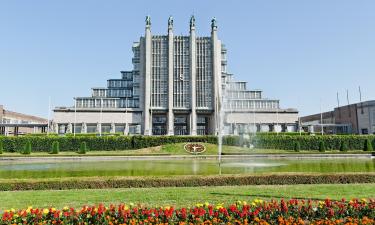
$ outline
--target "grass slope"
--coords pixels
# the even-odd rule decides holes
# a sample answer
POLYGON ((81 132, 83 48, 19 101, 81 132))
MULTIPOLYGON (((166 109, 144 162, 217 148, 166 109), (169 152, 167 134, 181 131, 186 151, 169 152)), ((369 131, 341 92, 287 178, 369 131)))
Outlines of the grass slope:
POLYGON ((322 184, 320 185, 273 185, 247 186, 191 187, 178 188, 174 187, 164 188, 137 188, 123 189, 79 190, 47 191, 24 191, 0 192, 0 211, 11 208, 25 208, 29 206, 38 207, 54 207, 61 208, 65 206, 82 207, 80 206, 102 203, 108 205, 112 203, 126 203, 145 204, 149 206, 165 206, 169 205, 180 206, 192 206, 198 203, 210 202, 211 203, 231 203, 237 200, 241 200, 250 202, 255 199, 306 198, 321 200, 328 198, 338 200, 342 198, 350 199, 355 198, 369 198, 375 196, 375 184, 338 184, 332 185, 322 184))

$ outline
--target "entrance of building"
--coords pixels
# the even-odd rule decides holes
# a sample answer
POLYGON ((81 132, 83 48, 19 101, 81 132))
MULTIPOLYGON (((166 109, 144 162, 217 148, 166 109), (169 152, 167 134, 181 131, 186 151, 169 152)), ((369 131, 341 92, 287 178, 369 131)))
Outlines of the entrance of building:
POLYGON ((166 135, 167 133, 167 119, 166 115, 153 115, 152 118, 152 134, 155 135, 166 135))
POLYGON ((175 115, 174 120, 174 135, 188 135, 189 133, 188 116, 189 115, 175 115))

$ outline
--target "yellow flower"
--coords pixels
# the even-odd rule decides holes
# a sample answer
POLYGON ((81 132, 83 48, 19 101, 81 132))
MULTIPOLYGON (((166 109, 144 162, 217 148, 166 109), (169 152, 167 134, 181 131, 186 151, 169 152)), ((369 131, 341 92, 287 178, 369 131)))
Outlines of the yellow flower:
POLYGON ((254 202, 251 203, 252 206, 256 206, 256 203, 254 202))
POLYGON ((207 202, 205 202, 205 206, 208 207, 210 204, 207 202))
POLYGON ((11 212, 15 212, 15 209, 13 208, 10 209, 11 212))
POLYGON ((70 208, 66 206, 64 207, 63 208, 64 211, 68 211, 69 209, 70 208))
POLYGON ((132 207, 134 206, 134 203, 130 202, 132 203, 128 204, 132 207))
POLYGON ((55 208, 51 208, 52 213, 53 212, 57 210, 55 208))
POLYGON ((247 202, 245 201, 242 202, 243 205, 247 205, 247 202))
POLYGON ((223 208, 223 206, 219 205, 217 205, 216 208, 218 210, 223 208))
POLYGON ((49 212, 49 210, 47 209, 43 209, 43 213, 46 214, 50 213, 49 212))
POLYGON ((203 207, 203 204, 199 203, 198 204, 197 202, 196 207, 203 207))
POLYGON ((126 204, 124 208, 126 210, 128 210, 129 208, 126 204))
POLYGON ((366 198, 362 198, 361 201, 365 203, 367 202, 367 199, 366 198))
POLYGON ((170 206, 166 206, 165 209, 168 210, 170 209, 170 206))
POLYGON ((31 212, 31 208, 27 208, 26 211, 26 213, 30 213, 31 212))

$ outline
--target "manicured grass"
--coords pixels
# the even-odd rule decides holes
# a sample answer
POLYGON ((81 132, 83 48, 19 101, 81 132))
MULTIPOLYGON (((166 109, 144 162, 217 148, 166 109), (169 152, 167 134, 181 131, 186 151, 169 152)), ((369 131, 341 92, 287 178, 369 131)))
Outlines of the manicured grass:
MULTIPOLYGON (((70 151, 60 151, 59 154, 50 154, 46 152, 33 152, 29 155, 26 155, 18 153, 14 153, 4 152, 0 157, 45 157, 78 156, 82 157, 89 156, 132 156, 165 155, 192 155, 185 151, 184 148, 185 143, 177 143, 175 144, 169 144, 161 146, 145 148, 144 149, 130 150, 106 151, 87 151, 87 153, 83 155, 76 152, 70 151)), ((370 153, 359 150, 353 151, 341 152, 338 150, 322 152, 315 150, 304 151, 296 152, 291 150, 269 149, 252 149, 244 147, 232 146, 223 146, 223 154, 290 154, 353 154, 370 153)), ((218 146, 214 144, 203 143, 206 147, 206 151, 200 155, 218 155, 218 146)))
POLYGON ((254 198, 263 199, 298 198, 322 200, 328 198, 336 200, 343 198, 349 199, 356 198, 370 198, 375 196, 375 184, 338 184, 332 185, 322 184, 320 185, 280 185, 240 186, 198 187, 178 188, 174 187, 168 188, 145 188, 86 190, 43 191, 22 191, 0 192, 0 211, 11 208, 25 208, 29 206, 38 207, 52 207, 61 208, 65 206, 82 207, 80 206, 102 203, 108 205, 112 203, 130 203, 141 204, 151 206, 164 206, 168 205, 179 206, 192 206, 198 203, 208 202, 213 204, 220 203, 230 203, 239 200, 251 202, 254 198))

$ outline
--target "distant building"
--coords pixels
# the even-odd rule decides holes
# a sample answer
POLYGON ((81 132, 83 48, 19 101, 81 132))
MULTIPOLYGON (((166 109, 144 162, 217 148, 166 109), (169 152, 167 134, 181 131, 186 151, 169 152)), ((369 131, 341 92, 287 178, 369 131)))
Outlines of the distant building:
POLYGON ((375 101, 365 101, 367 102, 362 102, 339 107, 334 108, 334 110, 327 112, 301 117, 301 122, 302 126, 306 131, 315 132, 321 132, 322 126, 325 133, 340 134, 340 133, 367 134, 375 134, 375 101))
POLYGON ((0 135, 20 135, 24 134, 33 133, 46 132, 48 124, 46 119, 42 118, 17 112, 10 111, 5 109, 3 105, 0 105, 0 135))
POLYGON ((58 107, 54 109, 54 117, 55 131, 59 133, 66 133, 119 132, 127 134, 162 135, 194 135, 217 134, 221 123, 220 118, 224 119, 223 124, 226 134, 239 134, 254 131, 295 131, 298 118, 298 111, 294 109, 280 109, 279 100, 264 99, 260 90, 248 90, 245 82, 234 81, 232 74, 227 72, 227 50, 218 38, 216 19, 211 20, 211 36, 205 37, 196 36, 195 18, 191 16, 190 23, 190 36, 175 36, 173 30, 173 18, 168 19, 168 33, 164 35, 154 35, 151 31, 151 21, 149 16, 146 20, 145 35, 133 44, 133 70, 121 72, 121 79, 108 79, 106 88, 92 88, 92 97, 75 97, 75 107, 58 107))

